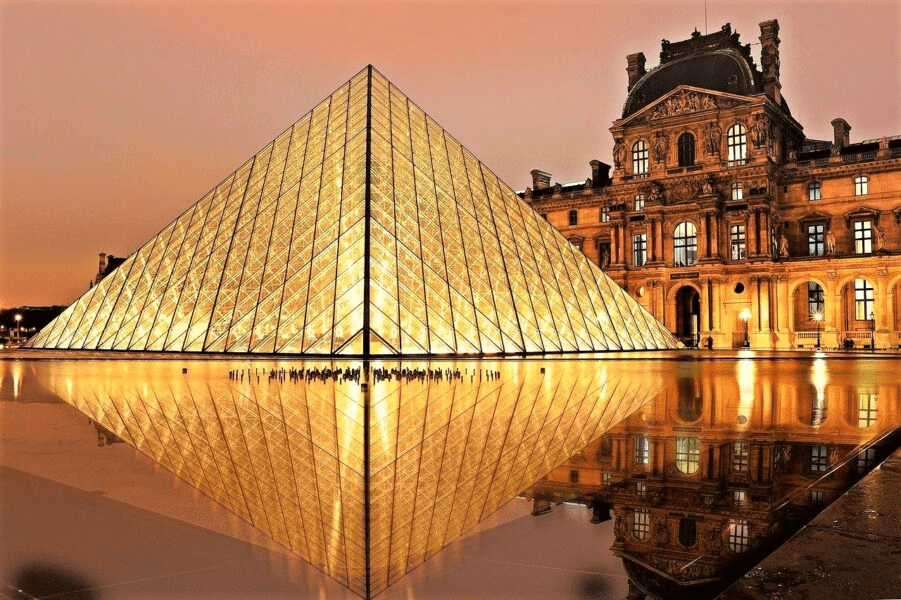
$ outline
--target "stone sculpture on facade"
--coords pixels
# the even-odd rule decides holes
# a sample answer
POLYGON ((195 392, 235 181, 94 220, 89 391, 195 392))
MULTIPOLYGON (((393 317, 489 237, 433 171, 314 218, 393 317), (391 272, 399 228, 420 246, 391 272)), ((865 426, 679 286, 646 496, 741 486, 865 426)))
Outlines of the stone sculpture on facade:
POLYGON ((705 129, 705 148, 709 156, 719 155, 722 134, 722 130, 716 122, 710 122, 705 129))

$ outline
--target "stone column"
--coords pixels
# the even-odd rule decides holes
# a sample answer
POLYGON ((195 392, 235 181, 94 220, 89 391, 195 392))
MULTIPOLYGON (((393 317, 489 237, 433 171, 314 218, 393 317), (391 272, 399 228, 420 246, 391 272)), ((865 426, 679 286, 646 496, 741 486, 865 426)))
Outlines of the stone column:
POLYGON ((751 332, 759 332, 760 314, 759 289, 759 279, 755 277, 752 277, 749 282, 749 286, 751 294, 750 309, 752 314, 747 326, 751 332))
POLYGON ((648 224, 648 238, 650 261, 655 263, 657 260, 657 238, 656 219, 651 217, 648 224))
POLYGON ((712 329, 718 331, 722 329, 721 320, 723 307, 722 302, 722 291, 723 281, 717 278, 713 278, 713 316, 712 329))
POLYGON ((761 210, 759 214, 759 225, 760 229, 759 238, 759 255, 770 255, 771 243, 771 237, 769 223, 769 215, 768 211, 761 210))
POLYGON ((709 233, 711 237, 711 257, 717 260, 720 256, 719 239, 719 224, 716 211, 712 211, 709 215, 711 224, 709 233))
MULTIPOLYGON (((709 280, 701 280, 700 305, 700 332, 703 334, 709 333, 710 329, 709 314, 709 304, 711 296, 710 291, 710 285, 709 280)), ((703 347, 704 342, 703 335, 700 343, 700 347, 703 347)))
POLYGON ((747 256, 754 256, 757 252, 756 248, 757 230, 756 211, 748 211, 748 219, 746 225, 746 252, 747 256))
POLYGON ((611 265, 619 263, 619 223, 617 222, 612 223, 613 229, 613 234, 611 237, 611 265))
POLYGON ((760 297, 761 312, 760 313, 760 323, 761 331, 768 332, 771 328, 771 324, 772 320, 771 315, 771 308, 772 304, 771 299, 770 278, 766 277, 761 277, 760 280, 761 284, 760 297))
POLYGON ((707 233, 708 227, 708 218, 706 213, 701 213, 699 221, 700 221, 700 226, 698 232, 698 256, 699 260, 709 258, 710 255, 708 245, 709 238, 707 233))

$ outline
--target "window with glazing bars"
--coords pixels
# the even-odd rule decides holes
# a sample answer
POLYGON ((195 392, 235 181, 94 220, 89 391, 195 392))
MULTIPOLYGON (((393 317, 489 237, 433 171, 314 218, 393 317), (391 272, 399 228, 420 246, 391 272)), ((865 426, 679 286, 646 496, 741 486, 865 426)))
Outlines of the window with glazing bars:
POLYGON ((868 177, 864 176, 859 176, 854 178, 854 195, 857 196, 868 195, 868 177))
POLYGON ((856 254, 867 254, 872 253, 872 240, 873 236, 872 227, 872 221, 868 220, 859 220, 853 222, 854 245, 856 254))
POLYGON ((684 437, 676 436, 676 466, 679 471, 686 474, 692 474, 698 471, 700 458, 700 446, 699 439, 695 437, 684 437))
POLYGON ((682 222, 675 227, 674 236, 674 266, 690 266, 695 264, 697 260, 697 233, 696 226, 690 222, 682 222))
POLYGON ((855 279, 854 288, 855 312, 855 319, 859 321, 871 320, 871 315, 873 314, 874 302, 874 289, 868 280, 862 279, 855 279))
POLYGON ((749 528, 748 521, 732 519, 730 520, 729 535, 729 539, 728 543, 730 551, 737 553, 741 553, 747 551, 749 547, 749 528))
POLYGON ((645 206, 645 197, 642 193, 635 196, 633 206, 634 210, 637 211, 643 210, 645 206))
POLYGON ((744 472, 749 470, 749 444, 745 442, 734 442, 733 444, 732 467, 734 471, 744 472))
POLYGON ((811 451, 810 470, 813 472, 825 472, 828 468, 828 454, 829 450, 827 446, 823 446, 812 446, 811 451))
POLYGON ((639 540, 645 540, 648 536, 650 528, 650 511, 640 509, 634 511, 633 518, 633 536, 639 540))
POLYGON ((632 171, 634 175, 647 175, 649 168, 649 152, 647 144, 644 140, 639 140, 632 145, 632 171))
POLYGON ((876 424, 877 416, 877 401, 878 397, 876 393, 862 392, 858 392, 858 426, 864 428, 876 424))
POLYGON ((568 225, 573 226, 578 224, 578 210, 570 210, 568 214, 568 225))
POLYGON ((647 234, 639 234, 633 235, 633 262, 635 267, 640 267, 645 265, 647 258, 647 234))
POLYGON ((730 237, 731 259, 734 260, 741 260, 745 258, 746 254, 746 226, 743 224, 739 224, 730 226, 730 237))
POLYGON ((821 182, 817 181, 813 181, 808 184, 808 199, 812 201, 821 200, 821 182))
POLYGON ((746 128, 740 124, 735 124, 727 131, 727 143, 728 153, 727 157, 729 165, 744 164, 747 156, 747 135, 746 128))
POLYGON ((807 224, 808 256, 825 256, 825 224, 821 223, 815 224, 807 224))
POLYGON ((812 315, 823 312, 824 308, 824 290, 818 283, 809 281, 807 284, 808 306, 808 313, 812 318, 812 315))

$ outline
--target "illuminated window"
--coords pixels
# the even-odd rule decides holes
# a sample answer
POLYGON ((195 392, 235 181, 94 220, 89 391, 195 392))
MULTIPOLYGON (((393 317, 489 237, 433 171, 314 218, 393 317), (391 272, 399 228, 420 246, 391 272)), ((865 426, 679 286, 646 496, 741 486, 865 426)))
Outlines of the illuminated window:
POLYGON ((568 214, 568 223, 571 227, 578 224, 578 214, 577 210, 570 210, 568 214))
POLYGON ((737 225, 732 225, 730 228, 730 237, 731 259, 734 260, 741 260, 745 258, 746 252, 746 226, 742 224, 737 225))
POLYGON ((817 181, 813 181, 808 184, 808 200, 812 201, 821 200, 821 182, 817 181))
POLYGON ((645 209, 645 197, 642 193, 635 196, 633 206, 635 211, 639 211, 645 209))
POLYGON ((609 207, 603 205, 600 212, 600 221, 605 223, 610 221, 610 214, 609 207))
POLYGON ((696 530, 697 532, 696 523, 694 519, 681 518, 679 528, 679 543, 684 547, 689 548, 694 546, 697 540, 696 530))
POLYGON ((698 438, 692 437, 676 437, 676 466, 679 471, 686 474, 692 474, 698 471, 700 456, 700 446, 698 438))
POLYGON ((695 264, 697 260, 697 233, 696 226, 691 222, 686 221, 678 224, 674 232, 674 266, 690 266, 695 264))
POLYGON ((579 471, 575 469, 571 469, 569 473, 569 480, 571 484, 578 484, 579 482, 579 471))
POLYGON ((639 540, 645 540, 648 536, 650 528, 650 511, 646 510, 635 510, 633 517, 633 536, 639 540))
POLYGON ((854 178, 854 195, 857 196, 868 195, 868 177, 864 176, 859 176, 854 178))
POLYGON ((602 475, 602 485, 607 486, 611 485, 612 481, 612 474, 609 472, 603 472, 602 475))
POLYGON ((863 474, 875 466, 876 458, 876 448, 870 447, 861 452, 858 456, 857 463, 857 474, 863 474))
POLYGON ((827 470, 828 466, 828 446, 811 446, 811 453, 810 470, 814 472, 823 472, 827 470))
POLYGON ((728 161, 728 165, 744 164, 747 156, 747 135, 746 128, 740 124, 735 124, 727 131, 728 161))
POLYGON ((739 553, 746 552, 749 548, 749 526, 747 520, 739 520, 731 519, 729 529, 729 548, 732 552, 739 553))
POLYGON ((695 138, 691 133, 685 132, 679 136, 677 141, 678 153, 678 165, 681 167, 692 166, 695 162, 695 138))
POLYGON ((732 467, 734 471, 745 472, 749 470, 749 444, 745 442, 733 442, 732 467))
POLYGON ((854 286, 855 319, 859 321, 871 320, 871 315, 873 314, 874 302, 874 289, 870 283, 864 279, 855 279, 854 286))
POLYGON ((732 200, 743 200, 743 184, 739 182, 731 184, 731 196, 732 200))
POLYGON ((856 254, 867 254, 872 253, 872 222, 869 220, 859 220, 853 222, 854 245, 856 254))
POLYGON ((876 424, 877 414, 877 401, 878 397, 875 393, 862 392, 858 392, 858 426, 863 428, 872 426, 876 424))
POLYGON ((808 310, 809 315, 813 315, 824 311, 824 290, 818 283, 809 281, 807 284, 808 310))
POLYGON ((639 140, 632 145, 632 170, 634 175, 647 175, 649 168, 649 152, 648 147, 645 141, 639 140))
POLYGON ((646 494, 646 482, 642 480, 638 480, 640 481, 636 481, 636 495, 639 497, 644 497, 646 494))
POLYGON ((736 506, 740 506, 744 504, 746 500, 746 490, 733 490, 733 502, 736 506))
POLYGON ((635 460, 637 464, 649 464, 649 442, 647 438, 642 436, 637 438, 635 446, 636 450, 636 455, 635 460))
POLYGON ((808 256, 825 256, 825 224, 819 223, 817 224, 811 224, 807 225, 808 256))
POLYGON ((647 234, 641 234, 633 235, 633 260, 636 267, 644 266, 647 259, 647 234))

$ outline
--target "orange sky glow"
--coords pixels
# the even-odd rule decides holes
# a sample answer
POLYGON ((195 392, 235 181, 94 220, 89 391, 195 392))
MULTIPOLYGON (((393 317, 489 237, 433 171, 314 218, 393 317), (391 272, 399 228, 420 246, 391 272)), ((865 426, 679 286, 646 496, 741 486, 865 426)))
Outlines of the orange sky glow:
MULTIPOLYGON (((658 64, 661 37, 675 42, 705 28, 705 2, 477 2, 355 3, 249 2, 3 2, 0 12, 0 306, 68 304, 84 292, 97 267, 97 253, 130 254, 250 156, 370 62, 516 190, 530 185, 529 169, 538 168, 554 173, 554 181, 585 181, 591 158, 611 163, 610 124, 620 115, 626 95, 626 54, 644 51, 650 69, 658 64)), ((780 21, 782 93, 810 138, 831 139, 830 119, 841 116, 852 125, 851 141, 901 134, 901 33, 900 2, 746 2, 707 0, 707 28, 711 33, 729 21, 759 63, 758 23, 775 17, 780 21)))

